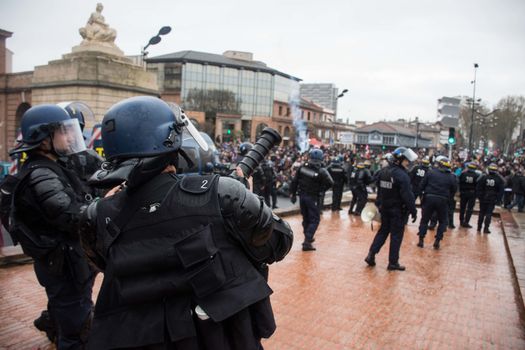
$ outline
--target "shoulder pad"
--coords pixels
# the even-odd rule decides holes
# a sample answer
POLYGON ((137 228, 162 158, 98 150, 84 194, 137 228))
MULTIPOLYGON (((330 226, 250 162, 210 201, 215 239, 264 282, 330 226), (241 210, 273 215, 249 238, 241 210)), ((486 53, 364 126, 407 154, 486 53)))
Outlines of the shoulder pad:
POLYGON ((195 175, 187 175, 183 177, 180 184, 180 188, 184 191, 189 193, 198 194, 207 192, 211 187, 212 183, 215 179, 218 176, 214 174, 212 175, 199 176, 195 175))
POLYGON ((39 167, 32 171, 29 176, 29 182, 32 186, 33 185, 42 181, 57 179, 58 182, 59 176, 57 173, 50 169, 46 167, 39 167))

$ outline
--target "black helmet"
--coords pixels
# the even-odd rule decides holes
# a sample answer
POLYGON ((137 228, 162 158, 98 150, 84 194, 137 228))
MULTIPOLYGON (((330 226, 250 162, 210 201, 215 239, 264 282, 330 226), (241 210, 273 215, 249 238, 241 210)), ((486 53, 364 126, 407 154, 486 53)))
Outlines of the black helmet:
POLYGON ((78 121, 75 119, 71 119, 69 115, 65 110, 58 106, 53 104, 43 104, 32 107, 26 111, 22 117, 21 124, 22 139, 18 145, 13 149, 9 151, 10 155, 31 150, 39 147, 43 140, 49 137, 57 138, 53 140, 53 144, 57 153, 71 154, 85 149, 85 145, 83 140, 78 121), (58 136, 66 134, 75 136, 68 141, 58 136), (58 129, 63 132, 57 134, 58 129))
POLYGON ((412 162, 416 160, 418 155, 409 148, 402 147, 398 147, 392 152, 392 156, 398 161, 400 162, 404 159, 406 159, 410 162, 412 162))
POLYGON ((315 160, 322 161, 323 159, 324 154, 322 150, 314 148, 315 149, 310 150, 309 155, 309 159, 311 160, 315 160))
POLYGON ((253 144, 249 142, 243 142, 239 147, 239 153, 241 156, 245 156, 253 147, 253 144))
POLYGON ((490 173, 496 173, 498 171, 498 167, 496 163, 493 163, 489 164, 488 168, 487 168, 489 172, 490 173))
POLYGON ((102 138, 104 150, 108 161, 116 159, 143 158, 166 154, 178 151, 181 145, 181 128, 176 124, 177 117, 173 109, 165 102, 158 98, 147 96, 139 96, 126 99, 112 106, 106 113, 102 122, 102 138))

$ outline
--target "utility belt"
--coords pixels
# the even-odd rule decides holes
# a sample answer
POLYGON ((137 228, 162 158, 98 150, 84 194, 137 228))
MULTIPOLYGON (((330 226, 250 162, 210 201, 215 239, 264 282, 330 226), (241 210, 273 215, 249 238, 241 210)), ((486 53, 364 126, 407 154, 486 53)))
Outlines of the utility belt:
POLYGON ((447 196, 446 196, 430 193, 425 193, 424 196, 429 197, 433 197, 445 200, 445 201, 449 201, 451 199, 447 196))

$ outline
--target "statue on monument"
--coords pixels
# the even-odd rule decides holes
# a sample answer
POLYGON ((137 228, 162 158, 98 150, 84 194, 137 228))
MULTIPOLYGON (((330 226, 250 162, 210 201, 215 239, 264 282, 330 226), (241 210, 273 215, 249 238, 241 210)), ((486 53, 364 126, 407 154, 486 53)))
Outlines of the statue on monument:
POLYGON ((84 40, 81 44, 88 44, 92 42, 96 42, 100 44, 106 43, 113 44, 116 37, 116 30, 109 27, 101 13, 103 9, 102 3, 98 3, 96 8, 96 12, 92 13, 85 27, 79 29, 80 34, 84 40))
POLYGON ((96 11, 91 14, 89 19, 86 24, 86 26, 79 29, 79 32, 83 39, 81 43, 72 49, 73 54, 81 53, 86 51, 93 52, 99 52, 116 56, 118 56, 122 59, 125 59, 123 51, 118 48, 114 42, 117 34, 116 30, 112 28, 105 22, 105 18, 101 13, 103 9, 102 3, 97 3, 96 11))

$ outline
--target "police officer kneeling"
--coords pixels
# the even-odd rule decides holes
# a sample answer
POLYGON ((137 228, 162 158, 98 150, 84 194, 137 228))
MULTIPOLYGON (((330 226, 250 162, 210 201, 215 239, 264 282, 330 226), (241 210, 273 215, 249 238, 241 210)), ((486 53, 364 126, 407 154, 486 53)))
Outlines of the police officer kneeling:
POLYGON ((179 176, 174 173, 181 140, 181 127, 174 111, 162 100, 151 97, 135 97, 120 102, 109 109, 103 118, 102 131, 104 150, 113 170, 107 176, 131 169, 123 189, 89 206, 85 213, 86 224, 82 237, 88 257, 105 273, 97 302, 89 346, 94 349, 122 348, 177 349, 262 349, 260 339, 269 337, 276 328, 268 296, 273 292, 256 266, 282 260, 291 247, 293 238, 289 226, 273 214, 260 198, 248 191, 240 182, 228 177, 191 175, 179 176))
POLYGON ((424 178, 421 184, 421 191, 423 195, 422 206, 422 216, 418 232, 419 238, 418 247, 424 248, 424 238, 427 232, 429 222, 433 213, 437 213, 438 226, 433 247, 438 250, 449 221, 448 214, 450 200, 455 195, 457 188, 457 181, 455 175, 451 173, 451 165, 448 158, 440 156, 438 160, 438 167, 431 170, 424 178))
POLYGON ((365 261, 370 266, 375 266, 375 256, 381 249, 390 233, 390 241, 388 270, 405 270, 405 266, 399 265, 399 252, 403 238, 404 228, 407 222, 409 212, 412 218, 412 222, 415 222, 417 215, 414 195, 411 189, 410 179, 407 170, 409 163, 416 160, 417 156, 410 148, 398 147, 392 154, 394 159, 392 164, 387 167, 382 169, 378 178, 378 191, 376 204, 381 214, 381 225, 375 237, 365 261))

